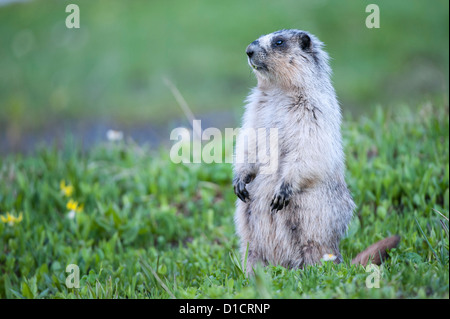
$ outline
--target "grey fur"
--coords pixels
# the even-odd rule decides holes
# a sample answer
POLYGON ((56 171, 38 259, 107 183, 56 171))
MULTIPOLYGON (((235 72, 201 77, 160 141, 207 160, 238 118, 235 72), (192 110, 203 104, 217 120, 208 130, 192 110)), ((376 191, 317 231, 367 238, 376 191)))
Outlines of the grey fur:
MULTIPOLYGON (((306 265, 318 263, 325 254, 335 254, 337 263, 342 260, 339 250, 339 241, 346 231, 355 206, 344 179, 345 163, 340 130, 341 112, 330 78, 331 70, 328 64, 328 54, 322 50, 323 44, 314 36, 301 30, 281 30, 261 37, 247 48, 249 63, 253 68, 259 84, 249 94, 241 128, 279 128, 279 164, 276 174, 260 174, 261 163, 234 163, 234 187, 239 197, 236 204, 235 222, 243 260, 248 245, 248 260, 247 269, 251 271, 255 263, 279 265, 289 268, 300 268, 306 265), (283 40, 274 42, 275 37, 283 40)), ((243 136, 239 134, 236 146, 236 153, 242 152, 247 155, 253 151, 242 141, 243 136)))

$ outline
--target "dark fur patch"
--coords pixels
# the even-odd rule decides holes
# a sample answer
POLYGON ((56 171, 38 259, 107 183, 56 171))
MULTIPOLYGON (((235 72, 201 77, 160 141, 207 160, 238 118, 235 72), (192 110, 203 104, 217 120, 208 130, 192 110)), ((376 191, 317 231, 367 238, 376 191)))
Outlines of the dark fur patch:
POLYGON ((284 194, 286 197, 290 197, 293 193, 293 191, 291 185, 285 182, 283 182, 280 188, 280 193, 284 194))
POLYGON ((322 113, 322 111, 318 108, 316 106, 312 106, 305 104, 305 110, 306 110, 310 113, 311 117, 310 118, 314 124, 318 127, 319 127, 318 118, 322 113))
POLYGON ((311 55, 316 65, 319 65, 320 64, 319 59, 317 56, 316 52, 312 51, 311 50, 311 55))
POLYGON ((315 108, 313 108, 312 111, 313 116, 316 121, 317 121, 317 116, 316 115, 315 108))
POLYGON ((306 103, 306 99, 303 94, 300 94, 294 102, 288 106, 289 111, 296 111, 303 107, 306 103))
POLYGON ((320 63, 317 53, 314 49, 314 44, 313 46, 312 40, 308 34, 304 32, 300 32, 298 35, 298 41, 300 46, 302 50, 303 51, 314 60, 314 63, 319 67, 320 63))
POLYGON ((300 46, 303 51, 309 51, 309 50, 311 47, 311 39, 308 34, 307 34, 304 32, 300 32, 299 35, 299 42, 300 46))
POLYGON ((272 50, 282 52, 286 52, 289 47, 287 39, 281 36, 277 36, 272 39, 271 46, 272 50))

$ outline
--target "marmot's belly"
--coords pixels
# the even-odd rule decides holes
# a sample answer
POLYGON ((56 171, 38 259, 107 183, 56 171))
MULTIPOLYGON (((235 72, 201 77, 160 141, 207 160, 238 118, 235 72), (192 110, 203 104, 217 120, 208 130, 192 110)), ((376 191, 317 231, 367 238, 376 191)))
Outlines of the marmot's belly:
POLYGON ((251 200, 246 203, 238 203, 237 217, 241 238, 248 241, 254 253, 261 261, 282 265, 286 267, 298 267, 303 261, 303 251, 310 246, 314 246, 320 256, 331 253, 339 255, 338 247, 339 240, 344 233, 352 214, 353 204, 345 186, 341 189, 337 188, 331 189, 326 185, 318 185, 313 188, 303 190, 302 192, 293 194, 288 206, 277 212, 271 212, 270 205, 277 184, 277 177, 272 175, 260 175, 247 187, 251 200), (337 190, 343 194, 338 194, 337 190))

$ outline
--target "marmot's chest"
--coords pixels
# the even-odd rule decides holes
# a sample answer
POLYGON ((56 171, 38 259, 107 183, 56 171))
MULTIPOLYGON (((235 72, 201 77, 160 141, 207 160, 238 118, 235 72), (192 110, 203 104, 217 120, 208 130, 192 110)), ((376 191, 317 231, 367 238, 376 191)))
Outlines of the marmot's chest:
POLYGON ((298 130, 300 131, 304 128, 314 124, 317 119, 317 115, 310 112, 311 108, 306 105, 299 105, 291 101, 268 104, 259 104, 255 109, 255 128, 267 128, 265 129, 275 128, 282 134, 291 134, 298 130))

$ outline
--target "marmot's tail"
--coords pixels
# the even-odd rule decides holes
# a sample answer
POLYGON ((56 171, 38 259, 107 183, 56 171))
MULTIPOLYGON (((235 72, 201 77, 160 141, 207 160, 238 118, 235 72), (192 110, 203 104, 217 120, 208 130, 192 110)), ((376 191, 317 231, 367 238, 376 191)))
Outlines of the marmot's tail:
POLYGON ((380 265, 388 256, 387 250, 397 247, 400 240, 400 236, 396 235, 384 239, 373 244, 360 253, 352 260, 352 264, 361 264, 365 267, 370 259, 372 264, 380 265))

